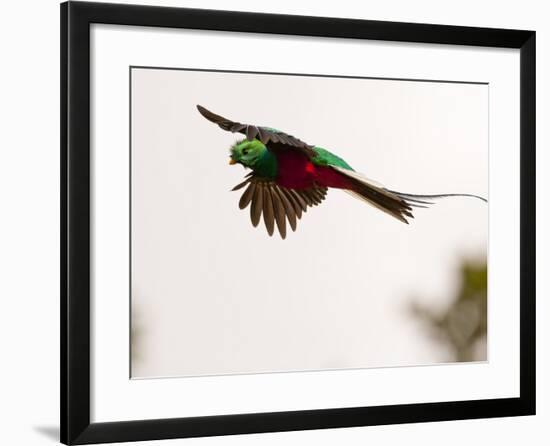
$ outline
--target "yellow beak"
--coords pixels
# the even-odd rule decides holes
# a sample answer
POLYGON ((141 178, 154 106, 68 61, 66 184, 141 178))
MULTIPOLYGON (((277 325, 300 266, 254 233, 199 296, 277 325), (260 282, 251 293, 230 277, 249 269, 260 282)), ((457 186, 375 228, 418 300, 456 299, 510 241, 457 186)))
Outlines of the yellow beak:
POLYGON ((236 161, 232 158, 230 158, 229 161, 229 165, 233 165, 237 163, 237 161, 236 161))

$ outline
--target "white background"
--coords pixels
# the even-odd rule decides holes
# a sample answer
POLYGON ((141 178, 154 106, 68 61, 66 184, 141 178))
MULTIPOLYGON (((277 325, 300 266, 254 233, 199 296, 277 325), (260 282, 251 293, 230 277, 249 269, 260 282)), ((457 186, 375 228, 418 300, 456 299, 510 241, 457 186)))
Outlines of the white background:
MULTIPOLYGON (((1 296, 4 303, 0 332, 2 343, 2 373, 1 388, 3 416, 3 444, 53 444, 58 415, 58 143, 58 7, 56 2, 35 1, 11 5, 2 28, 3 69, 2 74, 2 154, 0 178, 3 204, 1 240, 2 264, 1 296)), ((543 2, 462 2, 458 3, 389 1, 382 4, 362 5, 358 2, 329 2, 325 4, 285 1, 261 8, 254 1, 234 0, 231 4, 233 9, 243 10, 452 24, 537 29, 539 186, 538 228, 548 227, 549 211, 542 192, 550 185, 540 174, 548 163, 548 156, 540 149, 549 144, 548 131, 542 126, 550 117, 548 110, 549 88, 542 82, 548 75, 550 34, 547 30, 549 23, 543 2)), ((396 444, 400 443, 438 445, 443 441, 450 445, 489 442, 505 446, 527 441, 531 444, 545 444, 550 413, 550 393, 543 377, 548 374, 550 356, 544 344, 549 329, 542 323, 550 317, 548 304, 542 299, 550 290, 539 265, 538 354, 538 412, 537 417, 469 421, 246 436, 223 438, 186 440, 186 444, 324 444, 396 444)), ((538 264, 548 263, 548 235, 538 231, 538 264)), ((181 2, 163 4, 217 8, 224 8, 223 1, 181 2)))

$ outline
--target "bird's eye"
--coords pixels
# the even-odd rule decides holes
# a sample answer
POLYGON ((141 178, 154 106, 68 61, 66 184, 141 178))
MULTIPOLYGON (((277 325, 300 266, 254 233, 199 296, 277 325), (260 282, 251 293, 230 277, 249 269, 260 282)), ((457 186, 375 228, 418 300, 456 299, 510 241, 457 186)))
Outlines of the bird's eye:
POLYGON ((248 151, 248 149, 243 149, 242 152, 243 155, 247 155, 248 151))

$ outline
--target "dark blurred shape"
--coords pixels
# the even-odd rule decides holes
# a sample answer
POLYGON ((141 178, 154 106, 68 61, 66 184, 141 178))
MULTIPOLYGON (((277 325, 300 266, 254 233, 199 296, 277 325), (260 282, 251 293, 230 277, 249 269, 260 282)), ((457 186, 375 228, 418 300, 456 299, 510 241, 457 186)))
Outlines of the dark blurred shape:
POLYGON ((142 317, 142 312, 137 310, 136 305, 132 303, 131 309, 130 332, 130 375, 133 376, 133 367, 142 359, 143 355, 143 343, 142 341, 144 332, 143 328, 142 317))
POLYGON ((443 312, 436 312, 416 302, 412 304, 412 313, 427 325, 432 335, 437 342, 442 343, 447 347, 454 360, 458 362, 479 361, 486 360, 487 318, 487 261, 481 261, 465 260, 459 268, 460 280, 456 293, 450 305, 443 312))

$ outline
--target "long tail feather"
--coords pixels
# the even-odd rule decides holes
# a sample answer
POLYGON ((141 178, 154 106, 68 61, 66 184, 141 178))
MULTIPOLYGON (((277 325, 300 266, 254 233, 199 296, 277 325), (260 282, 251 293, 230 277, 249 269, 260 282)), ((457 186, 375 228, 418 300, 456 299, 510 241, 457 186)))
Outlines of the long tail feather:
POLYGON ((477 195, 471 194, 462 194, 458 193, 421 195, 405 193, 390 190, 356 172, 333 166, 333 168, 351 180, 351 186, 345 190, 357 198, 361 199, 405 223, 408 223, 408 218, 414 218, 412 212, 414 208, 426 208, 435 203, 430 200, 451 197, 469 197, 478 199, 487 202, 487 199, 477 195))
POLYGON ((486 198, 473 194, 456 193, 442 194, 435 194, 425 195, 411 194, 394 191, 388 190, 388 191, 404 198, 410 201, 414 201, 419 203, 434 204, 429 202, 419 200, 444 198, 451 197, 467 197, 476 198, 483 201, 487 203, 488 201, 486 198))

